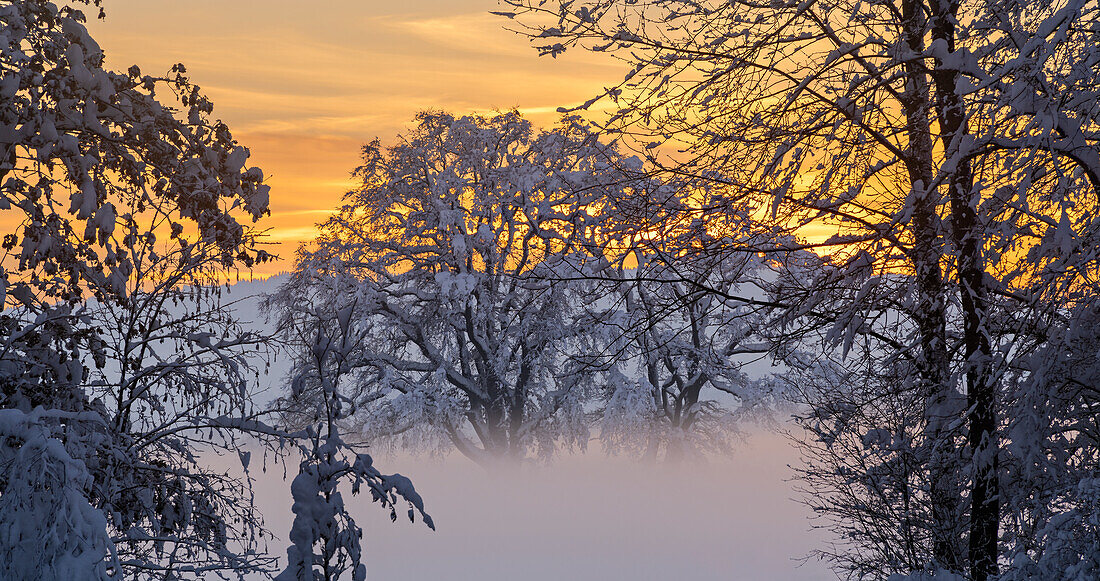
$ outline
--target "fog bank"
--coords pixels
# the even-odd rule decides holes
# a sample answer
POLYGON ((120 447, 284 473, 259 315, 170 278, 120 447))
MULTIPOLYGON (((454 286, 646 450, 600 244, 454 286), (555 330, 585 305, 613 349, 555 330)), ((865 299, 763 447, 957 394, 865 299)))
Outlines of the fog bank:
MULTIPOLYGON (((565 456, 548 466, 526 466, 506 474, 493 474, 456 455, 444 459, 376 454, 376 464, 385 473, 400 472, 413 480, 437 526, 437 532, 403 519, 391 524, 387 513, 363 497, 346 497, 364 531, 364 544, 370 581, 410 581, 427 580, 470 581, 657 580, 696 581, 819 580, 835 578, 819 561, 800 562, 823 536, 809 531, 809 511, 795 501, 788 465, 797 461, 797 455, 780 435, 764 432, 752 435, 730 458, 676 467, 606 457, 596 449, 581 455, 565 456)), ((288 483, 283 482, 281 465, 260 476, 256 493, 270 529, 285 538, 291 519, 288 483)), ((279 539, 268 547, 285 562, 285 540, 279 539)))

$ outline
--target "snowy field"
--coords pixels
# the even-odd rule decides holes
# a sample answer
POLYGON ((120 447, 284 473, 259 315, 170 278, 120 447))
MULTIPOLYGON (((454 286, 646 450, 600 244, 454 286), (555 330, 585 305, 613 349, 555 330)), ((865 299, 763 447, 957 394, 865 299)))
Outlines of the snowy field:
MULTIPOLYGON (((815 559, 802 563, 796 558, 807 554, 822 536, 808 530, 809 511, 795 501, 787 464, 797 461, 794 453, 779 435, 762 433, 752 436, 731 458, 680 468, 606 457, 597 451, 565 457, 549 466, 529 466, 509 474, 491 474, 458 456, 441 459, 378 455, 377 464, 384 472, 399 472, 412 478, 437 526, 437 532, 401 519, 391 525, 387 513, 355 496, 353 513, 363 530, 370 581, 516 581, 676 580, 681 581, 807 581, 836 579, 815 559)), ((281 467, 257 476, 257 501, 272 531, 285 535, 291 520, 288 483, 281 482, 281 467)), ((285 561, 282 541, 274 541, 269 547, 285 561)))

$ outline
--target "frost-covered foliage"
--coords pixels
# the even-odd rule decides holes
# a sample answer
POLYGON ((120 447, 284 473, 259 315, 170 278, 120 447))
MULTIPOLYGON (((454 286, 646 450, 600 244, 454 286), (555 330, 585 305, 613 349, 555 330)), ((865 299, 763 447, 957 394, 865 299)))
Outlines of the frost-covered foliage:
POLYGON ((412 522, 418 512, 429 527, 435 529, 431 519, 424 511, 423 502, 407 478, 398 474, 384 476, 373 465, 371 457, 365 453, 357 453, 335 435, 323 438, 314 435, 311 448, 302 452, 310 459, 302 462, 299 472, 291 484, 292 510, 295 516, 289 537, 292 544, 288 549, 287 567, 275 580, 280 581, 342 580, 344 572, 350 572, 352 581, 365 581, 366 573, 361 544, 362 532, 348 513, 339 487, 342 481, 350 481, 352 494, 359 494, 365 484, 372 500, 389 509, 393 520, 397 519, 396 505, 404 500, 409 506, 408 517, 412 522))
POLYGON ((99 468, 104 480, 97 485, 97 506, 109 515, 118 552, 128 570, 159 578, 167 561, 177 577, 186 569, 197 577, 271 567, 273 559, 255 549, 266 532, 252 502, 248 473, 233 475, 209 465, 213 455, 237 456, 237 449, 246 444, 276 443, 277 437, 261 425, 249 427, 241 422, 258 420, 263 409, 254 409, 253 400, 269 338, 243 326, 220 287, 228 273, 219 267, 220 258, 200 241, 185 246, 157 244, 142 236, 120 242, 135 259, 135 275, 122 294, 112 293, 86 305, 88 321, 96 330, 94 355, 85 359, 88 368, 83 386, 86 396, 101 405, 112 434, 132 453, 113 455, 99 468))
POLYGON ((3 40, 0 44, 0 60, 4 68, 0 122, 3 128, 3 193, 0 208, 23 214, 22 226, 5 237, 3 246, 9 255, 4 267, 37 276, 9 277, 7 294, 18 303, 32 302, 37 293, 67 299, 119 290, 130 280, 135 261, 116 242, 123 237, 147 235, 141 216, 149 207, 171 203, 173 212, 158 217, 165 222, 157 235, 177 238, 189 227, 201 241, 217 243, 223 263, 253 263, 259 252, 241 249, 245 230, 231 208, 242 207, 247 216, 256 219, 267 212, 267 188, 258 169, 245 167, 248 151, 234 142, 226 125, 208 118, 212 105, 186 77, 178 64, 167 77, 146 76, 133 66, 124 74, 103 69, 104 54, 83 26, 84 15, 72 6, 41 2, 6 2, 0 5, 3 40), (162 105, 154 95, 158 89, 179 100, 181 111, 162 105))
MULTIPOLYGON (((1100 189, 1099 8, 1093 1, 859 2, 840 0, 754 2, 502 0, 510 25, 525 28, 541 53, 554 56, 579 47, 625 59, 629 69, 623 81, 601 96, 613 109, 603 126, 612 133, 638 138, 648 163, 674 173, 718 180, 752 207, 750 215, 797 236, 815 235, 799 244, 782 242, 768 253, 781 272, 767 291, 774 321, 766 326, 777 355, 796 368, 807 353, 859 372, 857 385, 870 385, 897 374, 899 380, 851 397, 817 388, 829 384, 832 364, 797 376, 806 393, 830 396, 806 404, 856 409, 868 422, 834 423, 852 445, 877 429, 919 435, 916 465, 927 481, 919 513, 877 513, 873 505, 819 506, 846 535, 853 520, 869 525, 834 555, 842 562, 868 558, 876 564, 866 577, 883 578, 894 565, 918 572, 940 570, 982 581, 1016 565, 1016 505, 1030 493, 1014 484, 1016 446, 1049 440, 1059 429, 1035 421, 1028 430, 1013 425, 1022 412, 1013 408, 1042 379, 1029 357, 1051 343, 1050 328, 1077 306, 1079 290, 1096 286, 1098 203, 1100 189), (876 391, 893 400, 882 413, 902 405, 920 413, 915 426, 890 426, 891 417, 876 418, 876 391), (916 550, 894 545, 891 533, 915 514, 927 531, 916 550), (893 560, 904 549, 928 562, 893 560), (808 248, 825 257, 801 256, 808 248)), ((844 486, 889 464, 885 459, 862 465, 870 451, 854 448, 824 486, 844 486)))
MULTIPOLYGON (((785 359, 789 370, 782 377, 796 400, 811 401, 815 404, 795 418, 804 432, 799 434, 803 462, 796 468, 807 503, 821 520, 812 524, 836 532, 836 544, 817 554, 845 577, 857 579, 886 579, 922 571, 934 560, 932 552, 936 534, 943 534, 932 515, 930 457, 932 451, 923 419, 927 415, 926 400, 914 386, 917 377, 912 362, 904 360, 890 362, 870 348, 860 347, 844 359, 823 354, 793 354, 785 359)), ((955 516, 960 529, 964 521, 961 513, 955 516)))
POLYGON ((1072 581, 1095 578, 1100 574, 1100 413, 1100 312, 1095 301, 1095 287, 1083 291, 1088 301, 1061 313, 1048 329, 1045 343, 1021 359, 1021 368, 1014 376, 1015 398, 1007 403, 1007 441, 1004 453, 1006 500, 1005 536, 1011 566, 1003 577, 1012 580, 1046 579, 1072 581))
MULTIPOLYGON (((551 452, 557 445, 585 445, 589 438, 586 402, 596 389, 589 354, 600 351, 577 288, 555 273, 572 271, 588 257, 579 244, 599 202, 626 187, 614 166, 616 152, 573 118, 553 130, 537 132, 515 112, 461 117, 429 111, 418 116, 416 126, 395 146, 384 149, 376 142, 364 148, 362 166, 355 171, 362 185, 348 194, 340 213, 323 224, 315 249, 301 252, 295 273, 273 300, 296 347, 299 369, 312 364, 312 336, 293 336, 306 322, 333 312, 350 318, 355 344, 347 405, 357 408, 351 416, 367 438, 389 437, 450 447, 481 463, 551 452)), ((317 387, 296 383, 291 398, 310 400, 317 387)))
POLYGON ((99 580, 112 578, 119 566, 104 514, 91 505, 86 491, 92 488, 92 477, 86 464, 88 456, 70 456, 70 447, 86 454, 100 443, 95 436, 105 432, 101 417, 93 413, 76 414, 45 410, 40 407, 29 413, 14 409, 0 410, 0 436, 19 445, 0 447, 0 465, 5 467, 4 486, 0 501, 0 577, 14 581, 29 581, 39 579, 99 580), (78 446, 66 445, 75 431, 80 437, 78 446))

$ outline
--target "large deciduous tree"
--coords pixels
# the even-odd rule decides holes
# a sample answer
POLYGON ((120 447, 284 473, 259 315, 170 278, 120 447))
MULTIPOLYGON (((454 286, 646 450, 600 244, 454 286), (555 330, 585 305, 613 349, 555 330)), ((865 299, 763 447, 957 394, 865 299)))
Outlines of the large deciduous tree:
MULTIPOLYGON (((541 53, 555 56, 575 46, 614 54, 629 63, 627 78, 601 96, 614 104, 605 128, 621 134, 648 136, 648 161, 681 174, 718 178, 756 205, 755 215, 798 235, 812 227, 835 232, 811 241, 825 261, 790 254, 805 247, 783 243, 772 254, 792 267, 770 287, 780 333, 773 338, 782 355, 799 345, 812 353, 833 350, 845 367, 862 371, 858 383, 917 407, 919 417, 861 408, 899 426, 895 437, 920 436, 909 463, 922 473, 914 499, 923 515, 876 512, 875 504, 821 505, 855 541, 854 563, 871 550, 879 569, 851 573, 879 577, 925 569, 945 570, 984 581, 1022 554, 1041 555, 1041 547, 1023 548, 1019 535, 1001 535, 1016 526, 1015 502, 1028 492, 1013 486, 1016 460, 1010 453, 1023 439, 1050 439, 1048 428, 1016 429, 1016 416, 1003 414, 1025 384, 1037 386, 1043 370, 1020 359, 1048 342, 1054 320, 1070 318, 1065 309, 1094 299, 1082 290, 1095 282, 1097 187, 1100 183, 1097 124, 1097 5, 1086 2, 854 2, 831 0, 796 2, 694 2, 685 0, 561 2, 505 1, 505 15, 529 34, 541 53), (895 547, 880 531, 906 523, 922 528, 913 547, 895 547), (661 157, 659 143, 683 147, 680 156, 661 157), (855 531, 845 524, 861 518, 878 525, 855 531), (895 559, 892 553, 904 549, 915 558, 895 559), (843 358, 854 350, 868 358, 843 358)), ((864 422, 850 422, 833 414, 833 428, 865 431, 850 436, 888 442, 864 422)), ((835 376, 823 364, 793 361, 827 383, 835 376)), ((848 410, 880 400, 854 393, 855 400, 830 408, 848 410)), ((852 478, 847 464, 830 476, 834 484, 852 478)))
MULTIPOLYGON (((558 128, 536 133, 517 113, 461 117, 429 112, 391 149, 369 144, 357 174, 363 185, 348 194, 339 214, 325 223, 314 247, 301 253, 294 276, 272 300, 295 344, 299 367, 313 365, 312 336, 301 333, 325 313, 350 312, 356 338, 349 365, 355 368, 348 423, 357 424, 367 437, 397 438, 414 447, 429 442, 454 447, 480 464, 550 453, 556 446, 585 445, 594 420, 607 450, 644 449, 650 456, 680 457, 684 452, 724 448, 736 420, 776 401, 772 394, 740 372, 742 360, 761 353, 751 342, 756 311, 701 291, 722 285, 732 294, 762 266, 758 256, 748 251, 734 260, 696 244, 694 250, 676 245, 703 236, 749 245, 769 238, 733 209, 724 225, 694 219, 709 205, 729 202, 721 192, 675 180, 654 180, 638 158, 626 159, 574 118, 566 117, 558 128)), ((308 400, 320 391, 298 384, 291 397, 308 400)), ((299 420, 312 421, 310 405, 299 420)))
MULTIPOLYGON (((589 354, 599 350, 574 285, 545 274, 583 262, 587 257, 576 236, 592 218, 587 209, 613 189, 626 187, 613 174, 613 150, 572 118, 553 130, 537 132, 515 112, 460 117, 426 111, 396 146, 383 149, 376 141, 363 149, 363 165, 354 172, 362 184, 346 196, 344 208, 324 224, 313 249, 301 252, 296 271, 273 300, 292 335, 319 312, 349 312, 357 344, 349 356, 348 404, 356 409, 351 417, 366 437, 411 437, 406 442, 439 442, 481 463, 524 458, 538 450, 547 453, 561 443, 585 446, 589 436, 585 403, 595 387, 589 354)), ((299 367, 311 358, 311 336, 293 337, 299 367)), ((298 384, 292 397, 309 398, 320 392, 298 384)))

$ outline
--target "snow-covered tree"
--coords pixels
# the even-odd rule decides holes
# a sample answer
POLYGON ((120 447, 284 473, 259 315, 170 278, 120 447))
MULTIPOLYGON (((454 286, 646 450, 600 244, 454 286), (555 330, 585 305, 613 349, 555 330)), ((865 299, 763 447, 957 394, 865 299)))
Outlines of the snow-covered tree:
POLYGON ((779 401, 770 385, 751 378, 742 371, 743 364, 760 357, 767 347, 753 341, 755 316, 752 308, 699 290, 699 286, 721 284, 718 278, 732 273, 716 269, 694 280, 681 281, 682 269, 668 279, 659 278, 666 265, 653 269, 630 269, 616 286, 622 309, 620 317, 603 312, 622 333, 617 342, 616 361, 609 379, 607 398, 600 415, 600 438, 611 452, 622 446, 641 447, 650 458, 662 456, 670 460, 705 452, 729 453, 731 436, 735 435, 740 420, 750 420, 769 410, 779 401), (644 279, 643 272, 656 279, 644 279))
MULTIPOLYGON (((376 142, 364 148, 364 162, 355 174, 362 184, 347 195, 343 209, 325 224, 313 250, 301 252, 296 270, 274 301, 292 332, 313 316, 298 304, 326 313, 351 309, 356 338, 354 388, 348 395, 364 437, 403 437, 407 443, 431 443, 454 448, 481 464, 551 452, 557 445, 585 445, 589 437, 588 401, 596 389, 591 353, 602 353, 576 284, 565 278, 591 257, 581 246, 600 202, 626 187, 614 166, 616 154, 584 126, 568 118, 556 129, 536 133, 516 112, 461 117, 427 111, 396 146, 384 149, 376 142)), ((312 336, 296 339, 298 359, 309 358, 312 336)))
POLYGON ((115 578, 120 562, 114 552, 105 515, 90 504, 87 491, 94 486, 86 458, 80 455, 94 450, 99 442, 86 436, 103 432, 102 418, 93 413, 68 413, 39 407, 29 413, 14 409, 0 410, 0 433, 6 439, 19 444, 0 449, 0 461, 4 467, 3 490, 0 496, 0 573, 5 579, 22 580, 50 578, 93 579, 115 578), (65 430, 65 425, 90 424, 94 429, 65 430), (79 440, 65 437, 75 434, 80 436, 79 440))
POLYGON ((265 411, 253 404, 270 337, 246 328, 234 313, 234 302, 222 291, 231 272, 223 267, 216 243, 179 237, 161 241, 142 233, 158 232, 157 221, 169 221, 171 204, 148 206, 138 219, 117 225, 116 247, 133 259, 134 269, 123 289, 113 289, 86 303, 87 325, 95 330, 95 355, 85 360, 88 368, 83 386, 86 396, 99 404, 111 434, 128 453, 111 455, 95 473, 103 478, 96 486, 96 506, 110 515, 117 551, 131 576, 159 577, 183 567, 197 576, 270 568, 275 560, 257 549, 257 543, 267 534, 251 499, 247 452, 241 456, 245 473, 234 475, 209 465, 215 454, 236 458, 241 447, 280 439, 258 424, 254 430, 241 422, 257 422, 265 411))
MULTIPOLYGON (((716 176, 756 206, 752 215, 795 234, 826 230, 837 235, 801 245, 782 244, 769 255, 780 265, 810 263, 790 254, 811 247, 828 258, 813 269, 797 267, 771 287, 780 355, 794 350, 883 353, 875 359, 888 367, 908 360, 912 370, 901 377, 908 401, 921 401, 919 469, 927 471, 928 486, 921 490, 924 569, 943 569, 981 581, 995 575, 1000 563, 1011 564, 1001 536, 1010 491, 1002 488, 1006 402, 1015 401, 1014 359, 1041 342, 1043 328, 1071 290, 1092 281, 1097 186, 1100 182, 1096 104, 1097 6, 1086 2, 851 2, 844 0, 797 2, 695 2, 684 0, 563 2, 503 1, 510 24, 528 32, 541 53, 555 56, 575 46, 614 54, 629 63, 626 78, 601 96, 614 105, 604 127, 618 134, 641 136, 649 162, 681 175, 716 176), (680 155, 663 156, 660 144, 685 149, 680 155)), ((884 527, 900 526, 896 516, 836 513, 840 519, 873 518, 884 527)), ((896 574, 923 573, 899 560, 896 574)), ((862 546, 878 547, 873 529, 862 546)), ((1043 431, 1013 434, 1042 439, 1043 431)), ((871 365, 867 373, 885 373, 883 366, 871 365)))
MULTIPOLYGON (((780 378, 794 401, 811 402, 794 417, 802 430, 794 435, 804 453, 797 471, 806 503, 821 517, 813 524, 836 533, 837 541, 817 554, 844 577, 884 579, 916 572, 922 574, 933 559, 934 535, 944 530, 936 526, 929 495, 934 486, 928 464, 932 446, 925 425, 927 400, 915 386, 919 376, 912 357, 898 357, 875 342, 857 340, 845 357, 828 349, 798 351, 784 357, 786 371, 780 378)), ((879 329, 884 341, 900 341, 909 329, 879 329)), ((955 522, 961 531, 965 520, 960 510, 955 522)))
POLYGON ((1002 458, 1006 521, 1004 535, 1011 566, 1003 577, 1011 580, 1036 579, 1078 580, 1096 577, 1100 572, 1100 470, 1100 417, 1097 413, 1100 400, 1100 316, 1095 294, 1096 284, 1081 288, 1069 304, 1053 313, 1052 322, 1043 328, 1044 340, 1022 357, 1008 377, 1013 382, 1012 398, 1006 402, 1006 444, 1002 458))
POLYGON ((364 186, 349 194, 340 214, 325 224, 315 249, 302 253, 296 273, 271 303, 281 312, 300 357, 310 360, 311 337, 296 332, 321 313, 352 309, 357 332, 356 366, 360 384, 354 417, 367 437, 398 437, 407 445, 452 446, 479 462, 551 452, 558 445, 585 445, 591 420, 597 420, 603 445, 610 451, 642 450, 654 457, 725 448, 738 420, 776 402, 774 391, 740 372, 742 365, 765 350, 751 340, 757 315, 752 307, 705 292, 721 286, 733 294, 758 273, 763 261, 747 248, 770 239, 741 212, 730 210, 724 222, 700 220, 712 205, 728 202, 722 193, 681 181, 652 179, 638 158, 624 158, 572 118, 537 136, 515 113, 456 119, 446 114, 424 113, 415 131, 390 150, 368 145, 359 175, 364 186), (747 249, 736 257, 710 253, 710 242, 718 239, 747 249))
POLYGON ((248 499, 245 483, 199 465, 200 439, 216 443, 231 431, 244 434, 248 410, 244 353, 258 338, 240 330, 212 293, 235 268, 266 259, 246 224, 267 213, 268 194, 260 170, 246 167, 248 151, 234 141, 226 125, 209 117, 212 106, 177 66, 164 77, 145 76, 135 66, 120 74, 104 68, 104 53, 87 32, 81 7, 98 10, 99 2, 0 2, 0 211, 10 229, 4 237, 0 289, 4 310, 0 318, 0 403, 5 417, 0 459, 0 569, 6 579, 74 578, 209 578, 265 568, 271 561, 255 552, 261 522, 248 499), (158 101, 157 91, 169 95, 171 106, 158 101))
MULTIPOLYGON (((398 474, 384 476, 374 467, 371 456, 357 446, 346 443, 341 437, 339 423, 356 410, 354 404, 341 390, 342 379, 354 370, 352 358, 360 341, 352 322, 353 307, 345 307, 336 312, 314 311, 312 322, 298 332, 313 333, 308 362, 300 362, 293 382, 295 395, 307 391, 314 396, 313 420, 306 430, 308 435, 300 445, 302 460, 299 471, 291 486, 294 520, 289 536, 292 545, 287 549, 288 563, 276 581, 336 581, 349 571, 353 581, 365 581, 366 574, 361 545, 362 532, 347 510, 340 488, 341 482, 350 481, 352 494, 358 494, 365 484, 373 500, 389 510, 393 520, 397 519, 396 505, 401 501, 407 503, 410 522, 418 512, 426 525, 434 529, 433 521, 424 511, 423 501, 407 478, 398 474)), ((286 403, 295 404, 293 393, 286 403)))

